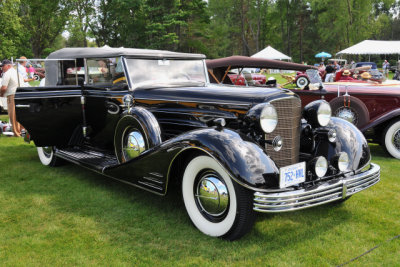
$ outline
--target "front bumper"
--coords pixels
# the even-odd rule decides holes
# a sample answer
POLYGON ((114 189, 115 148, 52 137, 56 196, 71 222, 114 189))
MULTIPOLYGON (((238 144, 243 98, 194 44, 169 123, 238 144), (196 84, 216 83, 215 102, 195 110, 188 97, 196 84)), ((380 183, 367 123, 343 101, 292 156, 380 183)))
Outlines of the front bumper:
POLYGON ((327 181, 309 189, 303 189, 285 192, 273 193, 254 192, 254 210, 259 212, 270 213, 286 212, 308 208, 343 199, 370 187, 379 182, 380 178, 380 166, 372 163, 370 169, 364 172, 344 178, 340 178, 327 181))

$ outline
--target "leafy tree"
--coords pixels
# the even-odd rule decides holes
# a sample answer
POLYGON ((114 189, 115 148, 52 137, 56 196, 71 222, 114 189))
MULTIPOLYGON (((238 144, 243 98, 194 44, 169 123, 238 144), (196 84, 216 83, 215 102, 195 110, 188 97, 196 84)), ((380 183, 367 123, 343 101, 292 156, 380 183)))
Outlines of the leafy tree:
POLYGON ((56 39, 64 29, 68 18, 69 10, 63 0, 21 0, 21 7, 20 12, 23 19, 21 22, 24 27, 24 33, 29 39, 34 57, 41 57, 43 53, 44 49, 52 47, 56 39))
POLYGON ((67 30, 69 31, 70 35, 68 39, 67 44, 69 46, 84 47, 88 47, 88 40, 87 40, 90 22, 93 20, 95 0, 70 0, 68 3, 68 7, 70 11, 70 15, 68 19, 67 26, 67 30))
POLYGON ((7 58, 16 57, 19 53, 25 52, 24 47, 23 29, 21 25, 21 19, 18 13, 19 12, 20 0, 2 0, 0 3, 0 60, 7 58))
POLYGON ((98 46, 108 45, 118 47, 116 46, 135 47, 144 47, 144 37, 143 0, 99 0, 95 10, 95 15, 93 20, 91 21, 90 26, 92 32, 98 46))

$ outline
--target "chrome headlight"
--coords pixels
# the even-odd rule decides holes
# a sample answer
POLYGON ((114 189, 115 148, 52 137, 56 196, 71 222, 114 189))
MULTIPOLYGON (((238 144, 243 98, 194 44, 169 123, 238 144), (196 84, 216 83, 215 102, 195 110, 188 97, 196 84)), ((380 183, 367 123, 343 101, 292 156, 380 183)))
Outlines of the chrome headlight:
POLYGON ((321 156, 319 156, 312 161, 312 164, 311 169, 314 173, 316 175, 320 178, 324 176, 326 173, 328 169, 328 163, 325 157, 321 156))
POLYGON ((331 118, 332 113, 330 105, 326 101, 322 101, 324 102, 321 102, 318 109, 317 114, 318 121, 321 126, 327 126, 331 118))
POLYGON ((331 117, 332 112, 329 103, 324 100, 318 100, 310 103, 304 107, 303 113, 304 119, 315 128, 315 127, 326 126, 329 124, 331 117))
POLYGON ((277 125, 278 121, 278 117, 277 112, 273 105, 269 104, 266 104, 262 110, 261 112, 260 119, 260 123, 262 130, 266 133, 270 133, 274 131, 277 125))
POLYGON ((343 172, 344 171, 348 170, 349 164, 350 162, 348 154, 345 152, 341 152, 337 154, 333 157, 333 163, 334 167, 338 169, 338 170, 343 172))

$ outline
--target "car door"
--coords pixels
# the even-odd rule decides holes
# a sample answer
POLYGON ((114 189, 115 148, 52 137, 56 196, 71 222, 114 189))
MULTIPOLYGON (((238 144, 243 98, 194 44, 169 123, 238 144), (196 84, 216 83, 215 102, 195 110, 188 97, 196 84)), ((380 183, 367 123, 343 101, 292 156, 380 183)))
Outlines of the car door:
POLYGON ((15 97, 15 105, 17 119, 29 133, 31 138, 37 146, 57 146, 62 147, 68 145, 74 132, 80 130, 82 119, 82 111, 80 102, 81 94, 81 86, 73 85, 60 85, 62 86, 40 87, 22 87, 18 88, 15 97))
POLYGON ((114 151, 114 137, 116 125, 120 118, 122 111, 120 107, 124 95, 128 93, 128 88, 125 82, 126 80, 122 68, 118 66, 119 58, 91 58, 86 61, 88 77, 88 81, 84 88, 83 93, 85 97, 85 113, 88 131, 88 135, 92 146, 106 150, 114 151))

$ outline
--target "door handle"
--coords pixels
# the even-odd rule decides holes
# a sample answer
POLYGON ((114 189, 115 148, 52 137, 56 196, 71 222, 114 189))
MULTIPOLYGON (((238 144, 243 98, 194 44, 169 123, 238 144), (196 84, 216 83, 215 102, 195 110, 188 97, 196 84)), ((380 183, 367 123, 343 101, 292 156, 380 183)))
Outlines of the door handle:
POLYGON ((30 108, 30 105, 16 104, 18 105, 15 105, 16 108, 30 108))

